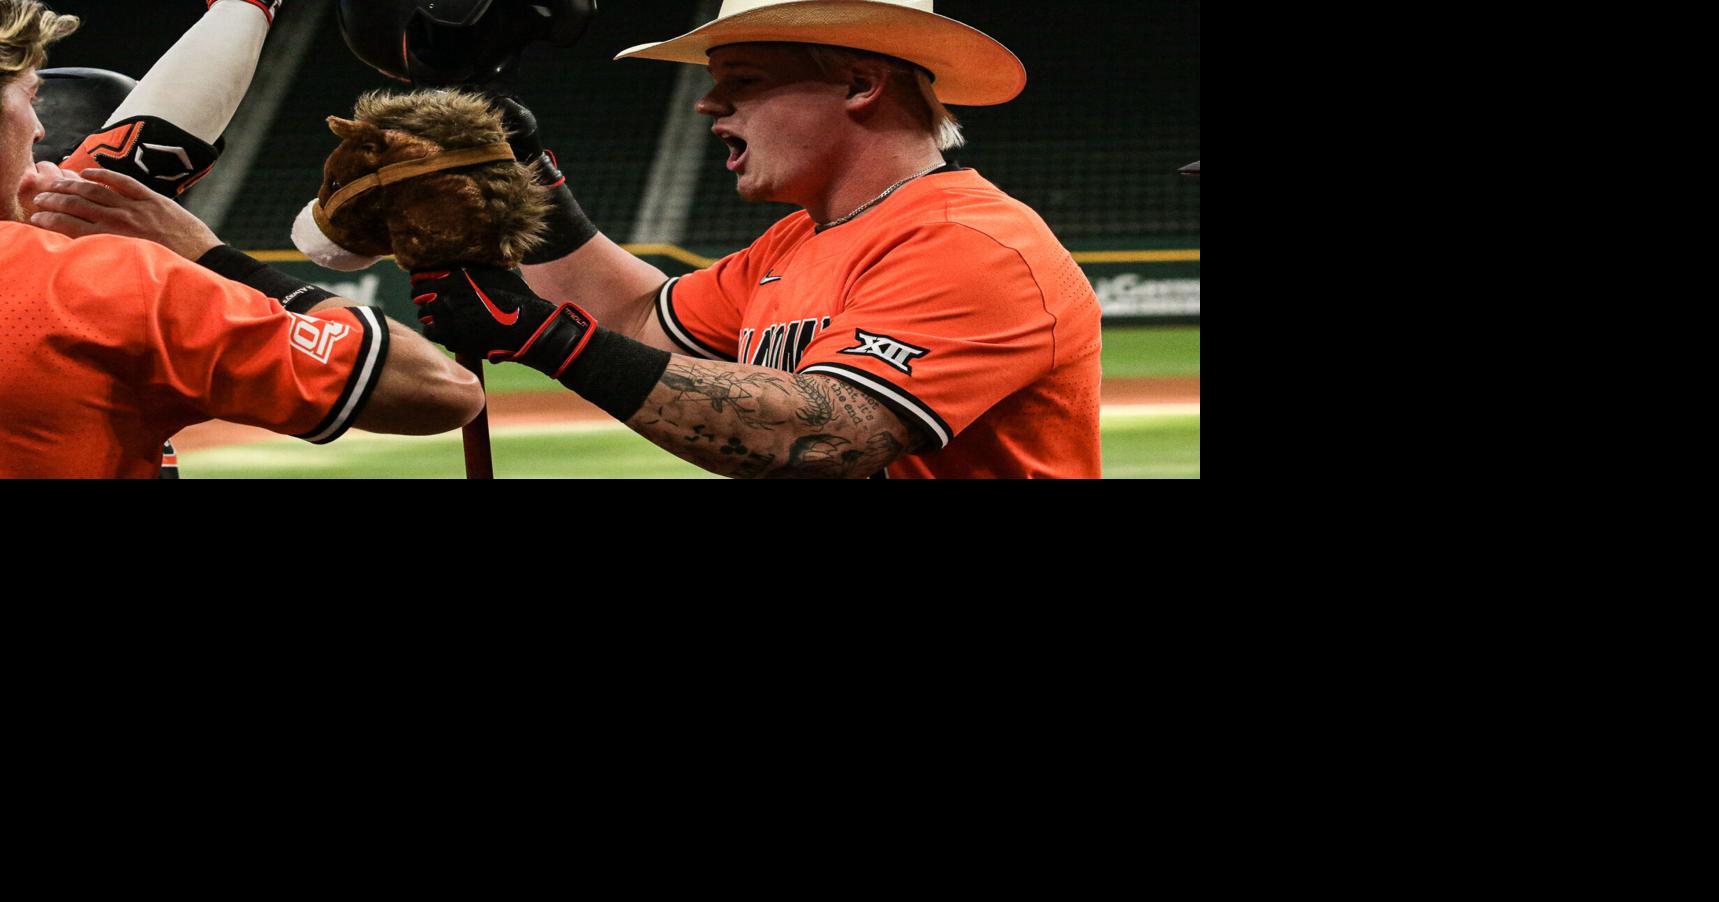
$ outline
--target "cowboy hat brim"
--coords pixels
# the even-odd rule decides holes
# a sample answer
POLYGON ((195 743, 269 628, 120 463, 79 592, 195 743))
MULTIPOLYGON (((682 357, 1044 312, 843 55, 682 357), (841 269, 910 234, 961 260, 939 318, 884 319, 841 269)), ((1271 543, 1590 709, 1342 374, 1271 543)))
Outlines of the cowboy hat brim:
POLYGON ((822 44, 880 53, 915 63, 933 73, 933 87, 940 102, 960 106, 984 106, 1005 103, 1019 95, 1026 84, 1026 70, 1018 58, 998 41, 970 26, 937 14, 893 4, 855 0, 804 0, 774 4, 721 18, 674 39, 635 46, 618 53, 615 59, 638 58, 707 65, 710 49, 736 43, 779 42, 822 44))

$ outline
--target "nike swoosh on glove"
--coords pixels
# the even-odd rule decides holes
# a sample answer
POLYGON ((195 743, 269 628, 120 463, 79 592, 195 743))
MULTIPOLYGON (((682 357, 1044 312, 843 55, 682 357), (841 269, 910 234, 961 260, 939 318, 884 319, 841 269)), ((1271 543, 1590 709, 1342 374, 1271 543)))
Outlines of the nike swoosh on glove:
POLYGON ((488 267, 464 266, 441 270, 413 272, 411 279, 425 337, 461 354, 483 357, 491 362, 520 362, 559 379, 583 350, 596 329, 596 320, 574 303, 555 305, 536 296, 516 272, 488 267))

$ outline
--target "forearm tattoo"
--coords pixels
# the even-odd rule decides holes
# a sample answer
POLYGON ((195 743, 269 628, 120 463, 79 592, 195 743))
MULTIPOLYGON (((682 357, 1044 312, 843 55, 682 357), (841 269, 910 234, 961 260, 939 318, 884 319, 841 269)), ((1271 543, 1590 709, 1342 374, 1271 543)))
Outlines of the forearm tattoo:
POLYGON ((901 452, 903 446, 889 433, 877 433, 867 439, 865 448, 856 447, 854 443, 836 435, 822 434, 807 436, 793 441, 789 455, 790 471, 811 478, 848 478, 867 475, 879 468, 875 466, 877 460, 890 461, 901 452))
POLYGON ((676 356, 641 410, 627 424, 662 448, 710 471, 738 478, 862 478, 871 476, 917 445, 919 436, 876 399, 840 380, 819 376, 805 376, 739 364, 717 363, 676 356))
MULTIPOLYGON (((789 392, 773 374, 763 372, 737 373, 697 364, 677 366, 672 361, 659 384, 673 392, 668 404, 689 406, 692 410, 706 404, 716 414, 731 413, 744 427, 767 430, 785 422, 765 419, 766 395, 774 391, 785 395, 789 392)), ((660 388, 647 398, 647 407, 656 397, 660 388)))

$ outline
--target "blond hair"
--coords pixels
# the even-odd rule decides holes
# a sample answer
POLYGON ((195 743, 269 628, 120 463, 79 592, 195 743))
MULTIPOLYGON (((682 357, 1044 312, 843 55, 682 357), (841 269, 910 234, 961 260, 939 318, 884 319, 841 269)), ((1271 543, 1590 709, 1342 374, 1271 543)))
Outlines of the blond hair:
POLYGON ((79 27, 80 21, 76 16, 58 14, 44 7, 39 0, 0 0, 0 85, 6 84, 24 73, 41 67, 46 60, 48 47, 69 35, 79 27))
POLYGON ((917 96, 921 104, 915 111, 927 129, 934 137, 939 151, 948 151, 962 147, 966 143, 960 123, 936 96, 931 74, 921 67, 904 60, 883 54, 827 45, 806 44, 800 45, 825 77, 833 77, 837 71, 864 59, 880 60, 888 64, 893 77, 913 81, 913 91, 905 93, 909 96, 917 96))

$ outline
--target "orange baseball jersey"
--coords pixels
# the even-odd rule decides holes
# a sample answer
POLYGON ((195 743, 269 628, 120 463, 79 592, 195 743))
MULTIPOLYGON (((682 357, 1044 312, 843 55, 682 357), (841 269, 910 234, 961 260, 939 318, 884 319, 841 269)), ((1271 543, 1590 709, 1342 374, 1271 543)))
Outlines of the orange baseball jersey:
POLYGON ((19 223, 0 222, 0 475, 18 477, 155 477, 162 464, 162 442, 184 427, 213 418, 258 426, 318 443, 333 441, 354 423, 380 378, 389 345, 386 324, 369 308, 342 308, 301 317, 251 288, 224 279, 151 242, 110 236, 72 239, 19 223))
POLYGON ((804 210, 786 217, 748 248, 666 285, 658 298, 658 314, 671 337, 690 355, 834 377, 852 383, 888 405, 931 440, 923 454, 899 457, 888 469, 889 477, 1100 477, 1099 422, 1101 308, 1087 278, 1037 214, 969 169, 946 169, 908 183, 867 214, 820 233, 804 210))

